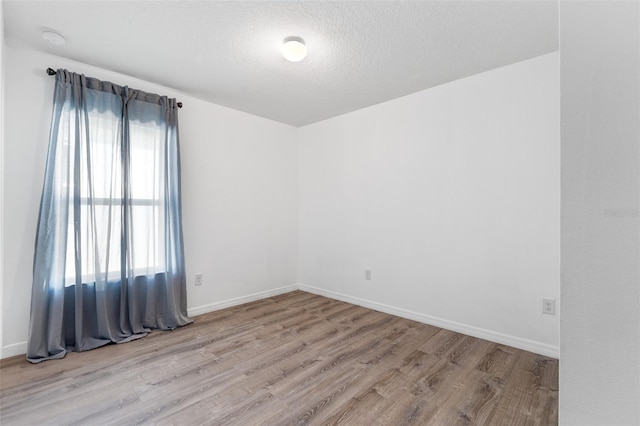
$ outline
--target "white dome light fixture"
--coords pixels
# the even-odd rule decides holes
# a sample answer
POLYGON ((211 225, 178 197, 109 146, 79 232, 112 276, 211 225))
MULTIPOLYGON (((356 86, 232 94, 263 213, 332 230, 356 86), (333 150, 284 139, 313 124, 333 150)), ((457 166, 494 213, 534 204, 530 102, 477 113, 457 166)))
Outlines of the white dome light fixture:
POLYGON ((66 39, 63 36, 56 32, 51 30, 44 30, 41 34, 42 39, 46 42, 50 44, 57 45, 63 45, 66 43, 66 39))
POLYGON ((283 44, 281 50, 284 57, 289 61, 294 62, 298 62, 305 58, 307 54, 307 49, 304 40, 300 37, 292 36, 284 39, 283 44))

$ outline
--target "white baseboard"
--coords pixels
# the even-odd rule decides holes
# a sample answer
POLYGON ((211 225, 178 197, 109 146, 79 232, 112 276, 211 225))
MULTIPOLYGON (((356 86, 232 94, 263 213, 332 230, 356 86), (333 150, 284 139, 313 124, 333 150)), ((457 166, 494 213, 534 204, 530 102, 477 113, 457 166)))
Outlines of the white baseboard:
MULTIPOLYGON (((302 284, 294 284, 278 288, 188 309, 188 316, 195 316, 238 305, 255 301, 296 290, 300 290, 390 314, 483 339, 558 359, 559 355, 559 347, 497 332, 420 313, 403 309, 372 301, 302 284)), ((5 358, 26 354, 27 341, 4 346, 0 357, 5 358)))
POLYGON ((285 286, 248 295, 196 307, 188 309, 188 316, 196 316, 226 308, 243 304, 267 298, 296 290, 298 290, 298 284, 293 284, 291 285, 285 286))
POLYGON ((0 358, 4 359, 7 358, 20 355, 26 355, 27 349, 27 341, 23 341, 25 342, 20 342, 12 344, 7 345, 3 347, 0 358))
POLYGON ((310 286, 299 284, 298 288, 303 291, 342 301, 408 319, 464 334, 502 344, 557 359, 559 359, 559 347, 497 332, 420 313, 403 309, 372 301, 310 286))
MULTIPOLYGON (((291 285, 282 287, 227 300, 210 304, 200 306, 188 309, 188 316, 195 316, 214 311, 266 298, 296 290, 298 289, 298 284, 293 284, 291 285)), ((3 347, 0 356, 1 359, 7 358, 18 355, 25 355, 27 351, 27 341, 11 344, 3 347)))

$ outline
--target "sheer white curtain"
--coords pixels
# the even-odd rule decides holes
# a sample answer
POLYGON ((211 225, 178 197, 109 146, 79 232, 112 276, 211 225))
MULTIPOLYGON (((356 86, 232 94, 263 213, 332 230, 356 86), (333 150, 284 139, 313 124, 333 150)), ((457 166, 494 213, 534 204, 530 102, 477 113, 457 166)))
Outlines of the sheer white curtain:
POLYGON ((112 342, 122 342, 144 336, 151 328, 168 329, 191 323, 186 314, 186 287, 181 220, 179 147, 176 100, 119 86, 58 69, 54 97, 54 107, 35 251, 30 330, 27 358, 32 362, 63 357, 68 350, 83 351, 112 342))
MULTIPOLYGON (((81 150, 80 156, 91 160, 80 164, 80 184, 78 188, 80 195, 80 267, 83 273, 80 283, 120 279, 121 236, 119 231, 123 225, 120 213, 123 197, 123 174, 121 153, 117 142, 120 119, 112 111, 97 112, 89 115, 89 126, 92 130, 90 138, 92 142, 91 155, 81 150)), ((162 190, 165 169, 159 166, 164 164, 163 135, 162 129, 154 122, 141 122, 137 120, 129 123, 130 139, 135 142, 130 145, 130 190, 129 204, 131 211, 129 227, 133 235, 127 242, 131 266, 135 275, 147 275, 164 271, 164 241, 162 237, 164 228, 164 194, 162 190)), ((65 271, 65 286, 76 284, 77 277, 76 272, 75 245, 67 244, 65 271)), ((73 241, 76 230, 74 226, 74 215, 69 215, 67 241, 73 241)), ((60 188, 68 184, 62 176, 58 176, 60 188)), ((70 192, 75 192, 75 183, 70 181, 70 192)))

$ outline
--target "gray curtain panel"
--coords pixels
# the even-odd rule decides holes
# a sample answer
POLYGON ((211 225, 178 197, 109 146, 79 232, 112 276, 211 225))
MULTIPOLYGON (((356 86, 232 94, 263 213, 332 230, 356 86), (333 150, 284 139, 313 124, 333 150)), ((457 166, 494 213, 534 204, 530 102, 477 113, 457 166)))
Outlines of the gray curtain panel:
POLYGON ((186 285, 181 218, 180 159, 176 100, 120 86, 60 69, 56 75, 52 121, 44 184, 37 227, 27 359, 32 363, 64 357, 67 351, 85 351, 113 342, 119 343, 142 337, 151 329, 170 329, 190 323, 186 308, 186 285))

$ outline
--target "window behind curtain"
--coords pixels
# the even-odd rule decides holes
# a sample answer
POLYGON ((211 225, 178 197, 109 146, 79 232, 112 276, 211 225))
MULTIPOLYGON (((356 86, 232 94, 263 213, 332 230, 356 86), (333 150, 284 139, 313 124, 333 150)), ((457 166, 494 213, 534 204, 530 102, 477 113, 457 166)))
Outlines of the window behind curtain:
POLYGON ((36 234, 27 359, 34 363, 62 357, 69 351, 85 351, 113 342, 121 343, 143 337, 152 329, 171 329, 191 323, 186 307, 186 281, 181 220, 179 135, 176 100, 59 69, 56 76, 49 147, 36 234))
MULTIPOLYGON (((121 237, 123 194, 122 145, 113 141, 118 140, 122 131, 121 120, 113 111, 94 109, 88 112, 91 146, 91 152, 80 152, 81 163, 80 195, 80 237, 77 242, 74 238, 74 214, 69 215, 67 250, 65 268, 65 287, 76 284, 75 244, 79 244, 82 283, 89 284, 99 281, 112 281, 121 279, 121 237)), ((133 235, 129 242, 127 262, 134 276, 147 275, 164 272, 165 251, 163 234, 165 217, 162 203, 163 199, 165 150, 158 144, 164 143, 163 129, 153 121, 130 120, 129 125, 130 144, 129 153, 130 198, 131 220, 129 227, 133 235)), ((65 127, 69 138, 74 138, 77 130, 72 124, 65 127)), ((69 192, 76 190, 71 178, 69 192)), ((67 187, 66 181, 59 187, 67 187)))

